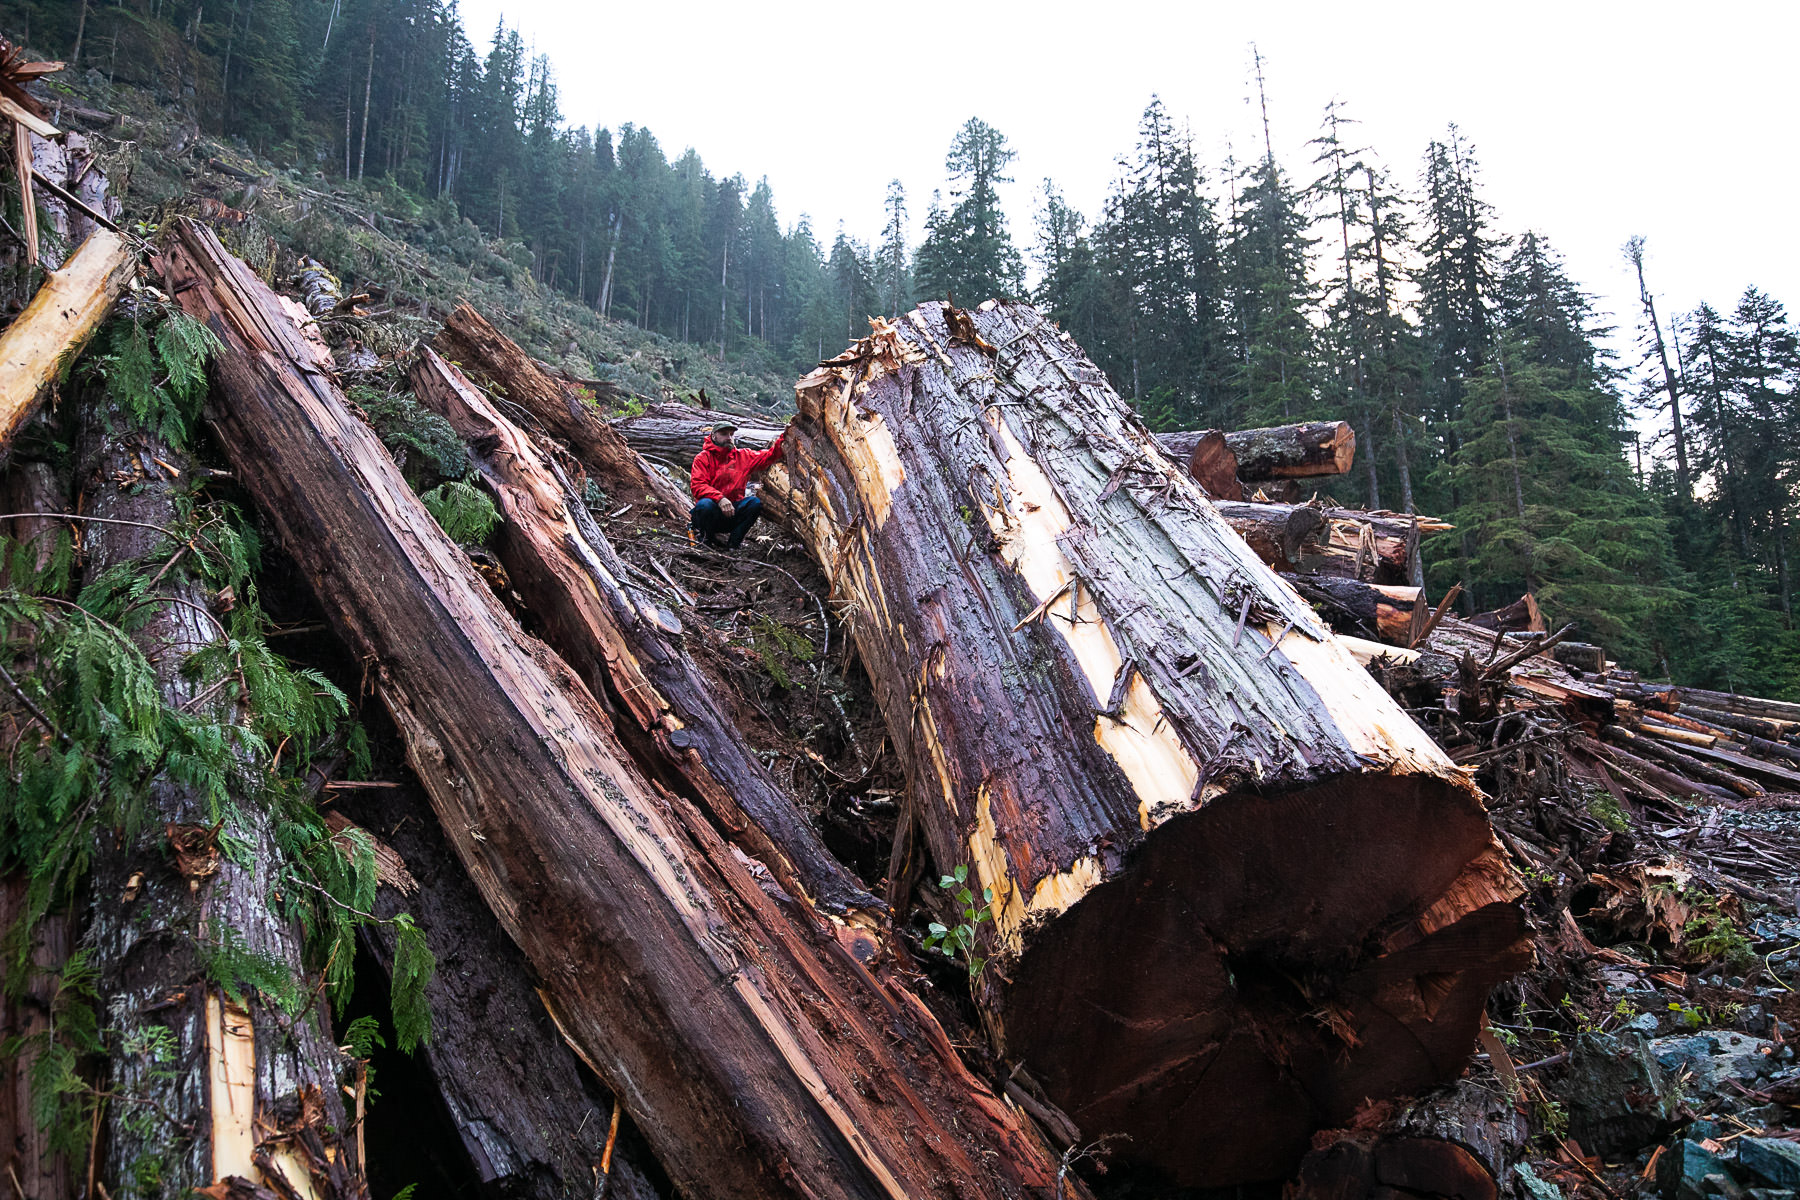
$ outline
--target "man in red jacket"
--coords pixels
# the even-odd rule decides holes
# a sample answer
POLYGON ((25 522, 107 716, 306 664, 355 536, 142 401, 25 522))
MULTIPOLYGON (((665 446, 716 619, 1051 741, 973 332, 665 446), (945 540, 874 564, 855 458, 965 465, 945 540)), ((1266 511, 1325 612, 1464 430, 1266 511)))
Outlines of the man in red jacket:
POLYGON ((734 447, 735 423, 723 421, 715 425, 693 463, 689 489, 696 502, 691 514, 691 526, 701 540, 717 549, 719 535, 726 536, 725 548, 737 549, 762 508, 760 498, 744 496, 749 476, 767 467, 781 452, 785 438, 785 429, 770 448, 760 452, 734 447))

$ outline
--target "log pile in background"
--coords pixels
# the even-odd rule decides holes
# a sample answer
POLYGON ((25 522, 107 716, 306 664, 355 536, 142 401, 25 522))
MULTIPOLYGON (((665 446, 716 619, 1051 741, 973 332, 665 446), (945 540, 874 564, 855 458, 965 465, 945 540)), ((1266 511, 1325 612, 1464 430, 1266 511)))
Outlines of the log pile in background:
POLYGON ((926 1195, 951 1178, 969 1195, 1050 1194, 1058 1169, 1013 1111, 965 1071, 938 1026, 909 994, 880 981, 809 908, 766 893, 743 861, 687 802, 654 788, 615 737, 605 715, 572 671, 517 628, 468 562, 419 504, 373 433, 350 413, 324 362, 266 287, 202 228, 183 222, 164 258, 172 292, 226 344, 217 364, 223 403, 211 419, 216 437, 315 586, 320 603, 355 654, 366 659, 447 835, 484 897, 540 974, 562 1025, 634 1115, 669 1176, 688 1196, 926 1195))
POLYGON ((908 774, 910 808, 942 870, 966 863, 994 894, 995 940, 979 996, 997 1042, 1089 1138, 1129 1134, 1116 1153, 1193 1186, 1278 1178, 1293 1168, 1318 1125, 1345 1119, 1366 1096, 1402 1093, 1454 1074, 1466 1060, 1489 988, 1523 961, 1518 891, 1491 840, 1479 797, 1431 741, 1371 681, 1308 607, 1266 569, 1069 340, 1028 306, 986 306, 972 313, 929 303, 803 379, 787 468, 797 528, 833 581, 908 774))

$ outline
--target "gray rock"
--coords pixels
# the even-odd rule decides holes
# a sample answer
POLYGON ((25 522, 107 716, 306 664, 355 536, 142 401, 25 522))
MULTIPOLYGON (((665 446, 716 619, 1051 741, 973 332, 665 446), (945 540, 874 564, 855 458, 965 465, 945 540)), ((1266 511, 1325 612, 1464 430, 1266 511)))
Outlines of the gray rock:
POLYGON ((1570 1133, 1589 1151, 1603 1155, 1632 1151, 1660 1137, 1676 1118, 1677 1106, 1669 1091, 1666 1076, 1641 1036, 1632 1032, 1615 1035, 1585 1033, 1576 1038, 1566 1076, 1556 1085, 1557 1096, 1567 1107, 1570 1133))
POLYGON ((1690 1096, 1717 1091, 1726 1079, 1750 1081, 1767 1074, 1774 1066, 1768 1053, 1774 1049, 1770 1041, 1733 1031, 1713 1030, 1694 1034, 1675 1035, 1654 1040, 1648 1047, 1661 1069, 1673 1078, 1683 1071, 1692 1073, 1683 1090, 1690 1096))
POLYGON ((1664 1200, 1703 1200, 1710 1194, 1705 1185, 1707 1178, 1728 1173, 1728 1167, 1723 1160, 1694 1141, 1684 1139, 1676 1142, 1659 1158, 1657 1165, 1657 1185, 1664 1200))
POLYGON ((1736 1140, 1738 1162, 1744 1171, 1776 1187, 1790 1189, 1800 1186, 1800 1145, 1780 1139, 1745 1137, 1736 1140))

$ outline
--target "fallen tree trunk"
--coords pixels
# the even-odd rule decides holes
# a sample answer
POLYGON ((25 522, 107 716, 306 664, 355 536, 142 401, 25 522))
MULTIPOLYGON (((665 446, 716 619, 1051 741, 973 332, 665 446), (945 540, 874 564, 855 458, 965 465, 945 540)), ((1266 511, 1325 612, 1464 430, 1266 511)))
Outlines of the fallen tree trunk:
POLYGON ((1216 505, 1219 514, 1245 537, 1267 565, 1301 574, 1358 579, 1369 583, 1406 584, 1420 536, 1450 530, 1452 525, 1434 518, 1310 505, 1262 502, 1221 502, 1216 505), (1304 530, 1303 536, 1292 537, 1294 530, 1304 530))
POLYGON ((1351 579, 1289 575, 1285 579, 1304 598, 1322 606, 1327 623, 1340 632, 1369 637, 1397 646, 1410 647, 1417 642, 1424 629, 1429 610, 1423 589, 1404 585, 1367 584, 1351 579))
POLYGON ((1004 1054, 1023 1063, 1088 1139, 1124 1134, 1115 1151, 1193 1186, 1282 1177, 1300 1160, 1313 1128, 1344 1121, 1364 1098, 1412 1090, 1456 1073, 1468 1057, 1489 987, 1525 961, 1519 890, 1493 843, 1478 792, 1166 459, 1078 347, 1026 305, 985 306, 972 314, 929 303, 802 379, 788 461, 798 528, 851 612, 851 626, 909 780, 909 804, 942 871, 966 863, 993 895, 979 999, 1004 1054))
MULTIPOLYGON (((1228 432, 1222 437, 1234 461, 1237 478, 1247 483, 1290 478, 1307 478, 1345 474, 1354 462, 1356 438, 1347 421, 1321 421, 1228 432)), ((1218 431, 1192 431, 1156 435, 1156 441, 1173 460, 1186 466, 1199 447, 1218 431)))
POLYGON ((527 354, 466 303, 453 310, 435 342, 440 353, 475 379, 495 384, 507 402, 520 407, 555 437, 567 442, 584 465, 599 476, 602 486, 623 498, 647 493, 673 511, 685 511, 692 504, 685 487, 649 465, 606 420, 597 404, 545 375, 527 354))
POLYGON ((1467 1080, 1398 1109, 1378 1108, 1362 1115, 1356 1127, 1320 1135, 1284 1196, 1285 1200, 1389 1200, 1401 1196, 1423 1200, 1491 1200, 1514 1193, 1509 1176, 1514 1165, 1527 1157, 1530 1128, 1518 1107, 1488 1081, 1467 1080))
MULTIPOLYGON (((439 965, 425 991, 434 1019, 431 1039, 417 1051, 467 1154, 469 1170, 491 1194, 526 1200, 557 1200, 596 1192, 594 1171, 604 1157, 613 1098, 564 1039, 534 988, 531 968, 497 922, 457 859, 418 787, 409 782, 398 787, 348 791, 333 812, 349 808, 359 822, 380 829, 407 873, 397 879, 384 875, 373 912, 386 919, 410 909, 439 965)), ((607 1195, 625 1200, 654 1196, 637 1158, 641 1150, 629 1133, 616 1149, 607 1195)), ((364 925, 361 938, 385 970, 391 973, 397 951, 395 934, 387 925, 364 925)))
MULTIPOLYGON (((348 1140, 341 1087, 350 1062, 335 1045, 321 1001, 293 1014, 238 977, 245 1004, 233 999, 216 978, 227 963, 253 956, 291 981, 305 980, 302 931, 271 908, 269 897, 283 876, 273 817, 254 796, 242 796, 219 818, 201 789, 164 776, 149 783, 145 817, 128 838, 102 829, 93 855, 86 943, 92 951, 111 1069, 98 1176, 115 1199, 189 1194, 235 1175, 289 1195, 341 1200, 367 1196, 367 1186, 348 1140), (221 853, 222 838, 240 849, 221 853)), ((165 702, 176 709, 215 703, 225 724, 243 719, 236 704, 207 698, 218 690, 185 669, 189 657, 228 635, 210 611, 212 594, 174 558, 165 533, 194 474, 188 455, 130 417, 113 397, 99 396, 88 406, 78 476, 92 525, 84 541, 89 579, 134 562, 161 579, 141 600, 149 614, 131 635, 153 669, 165 702)))
POLYGON ((630 1110, 677 1187, 690 1196, 925 1196, 955 1178, 970 1197, 1051 1192, 1057 1166, 1009 1108, 964 1070, 941 1030, 906 991, 886 987, 808 910, 773 898, 689 803, 658 790, 631 767, 597 704, 567 666, 518 630, 471 566, 416 500, 374 434, 351 414, 327 371, 269 290, 200 226, 183 221, 164 257, 172 291, 227 344, 217 366, 225 402, 209 419, 241 479, 258 481, 260 502, 353 653, 365 659, 448 837, 489 905, 538 971, 562 1025, 630 1110))
POLYGON ((765 419, 700 409, 677 403, 659 403, 647 407, 643 413, 613 421, 613 426, 631 447, 644 455, 685 471, 700 452, 711 427, 720 420, 733 419, 741 422, 736 433, 736 444, 751 449, 766 449, 782 431, 781 425, 767 423, 765 419))
POLYGON ((0 467, 5 465, 15 435, 38 408, 64 364, 93 333, 135 270, 137 256, 122 237, 99 229, 88 237, 64 266, 51 274, 24 311, 0 334, 0 467))
POLYGON ((612 547, 548 460, 454 368, 427 347, 408 376, 416 397, 447 420, 465 441, 505 520, 500 556, 527 608, 543 623, 546 640, 621 717, 617 731, 645 773, 700 804, 754 855, 770 866, 784 887, 838 913, 883 907, 828 851, 803 813, 762 764, 739 731, 724 722, 709 687, 678 643, 680 621, 630 581, 612 547))

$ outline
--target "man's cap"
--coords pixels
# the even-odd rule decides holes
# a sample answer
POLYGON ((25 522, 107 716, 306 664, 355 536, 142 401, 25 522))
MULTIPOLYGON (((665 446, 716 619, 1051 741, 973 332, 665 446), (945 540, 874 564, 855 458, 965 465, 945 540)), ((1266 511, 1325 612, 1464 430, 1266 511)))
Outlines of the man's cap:
POLYGON ((715 423, 712 427, 711 433, 727 433, 734 432, 738 427, 734 422, 726 420, 715 423))

